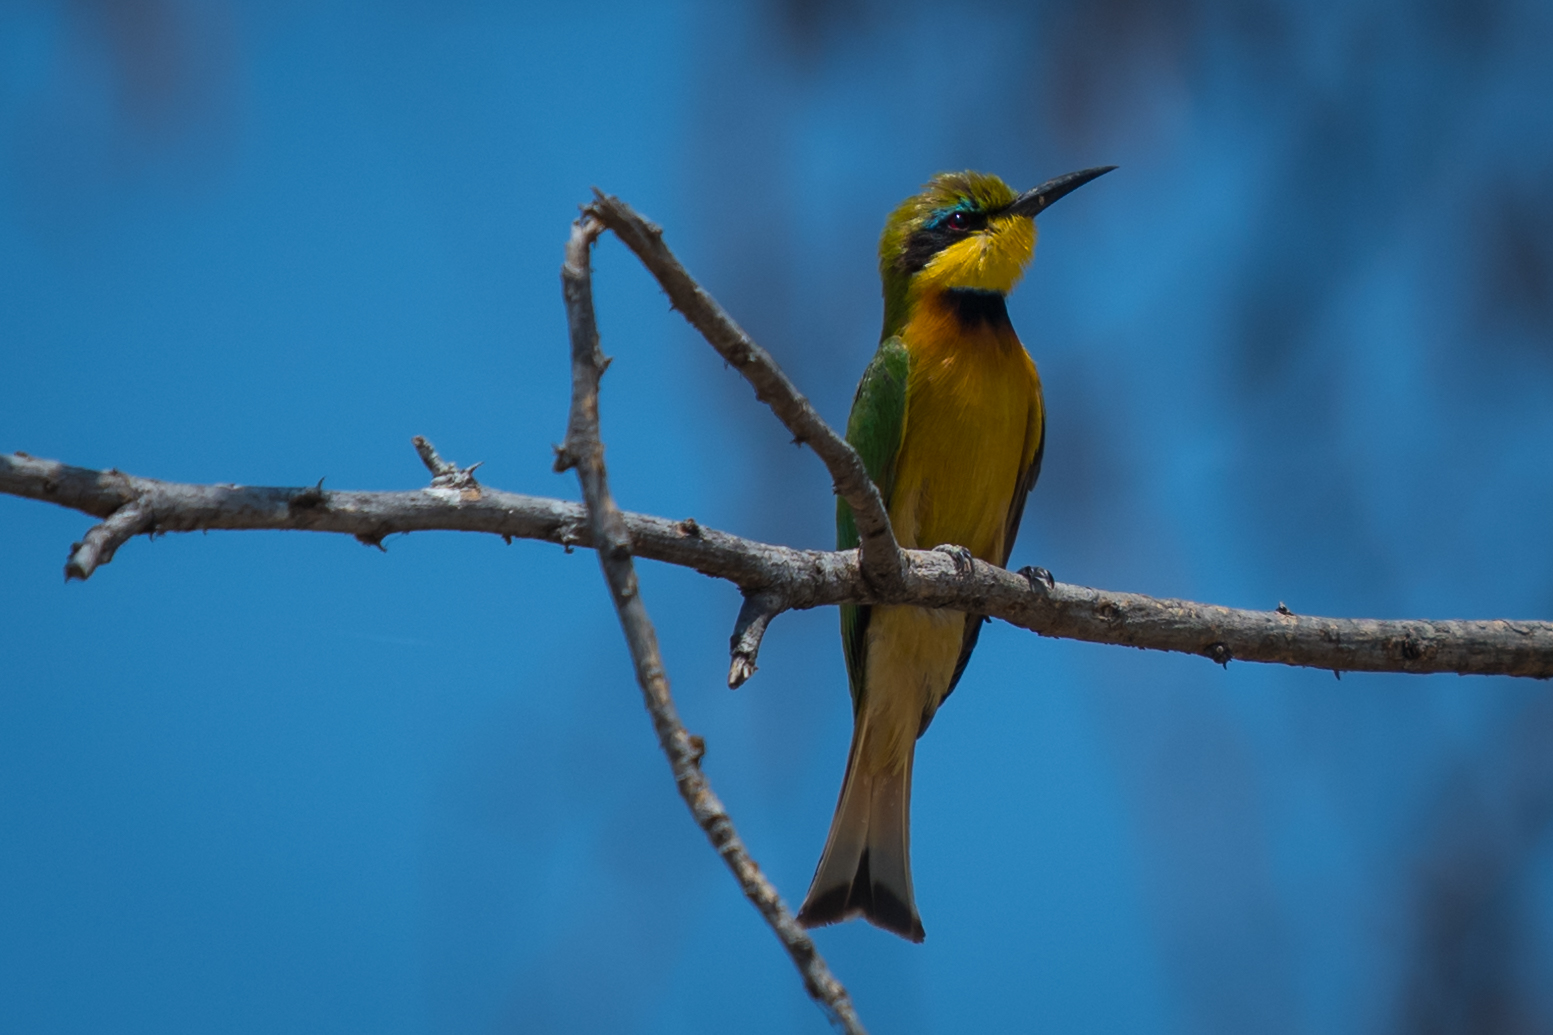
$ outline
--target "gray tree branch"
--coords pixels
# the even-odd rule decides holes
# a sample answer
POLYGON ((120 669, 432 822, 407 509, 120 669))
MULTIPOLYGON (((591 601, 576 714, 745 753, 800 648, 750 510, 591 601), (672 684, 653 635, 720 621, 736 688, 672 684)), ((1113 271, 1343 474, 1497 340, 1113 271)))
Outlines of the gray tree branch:
MULTIPOLYGON (((731 582, 776 611, 851 603, 905 603, 985 614, 1044 636, 1199 655, 1222 663, 1232 659, 1330 670, 1553 677, 1553 622, 1498 620, 1384 620, 1313 617, 1276 610, 1244 610, 1035 580, 977 561, 968 573, 958 571, 951 556, 935 551, 904 551, 905 569, 899 589, 881 592, 862 576, 855 551, 802 550, 759 542, 684 520, 625 512, 623 516, 636 556, 681 566, 731 582)), ((591 549, 594 542, 582 504, 501 491, 476 483, 394 492, 337 491, 314 487, 258 487, 177 483, 73 466, 18 453, 0 456, 0 493, 49 502, 105 519, 128 507, 144 533, 267 529, 343 533, 375 546, 391 534, 424 531, 477 532, 591 549)), ((117 538, 102 524, 88 532, 82 543, 117 538)), ((67 578, 84 578, 92 573, 80 565, 67 568, 67 578)), ((759 647, 741 622, 735 640, 759 647)), ((108 560, 99 553, 91 569, 108 560)))
POLYGON ((661 285, 673 305, 754 388, 757 399, 766 404, 800 444, 808 444, 821 459, 832 477, 834 491, 852 507, 859 532, 863 572, 870 583, 882 589, 897 589, 904 574, 904 558, 892 532, 886 508, 859 455, 818 414, 762 347, 755 343, 705 290, 689 275, 662 240, 662 229, 639 215, 622 200, 596 192, 595 202, 586 210, 624 241, 661 285))
POLYGON ((600 350, 591 292, 590 251, 603 226, 587 213, 574 225, 561 274, 570 330, 573 388, 566 440, 557 452, 556 469, 575 468, 582 488, 596 551, 636 668, 637 679, 661 745, 670 762, 677 787, 699 826, 737 879, 743 891, 776 934, 801 974, 807 990, 835 1025, 850 1035, 866 1035, 846 990, 833 975, 806 931, 799 926, 774 886, 755 863, 700 767, 705 744, 686 730, 676 711, 654 629, 641 596, 632 558, 632 533, 610 494, 599 433, 598 386, 608 362, 600 350))

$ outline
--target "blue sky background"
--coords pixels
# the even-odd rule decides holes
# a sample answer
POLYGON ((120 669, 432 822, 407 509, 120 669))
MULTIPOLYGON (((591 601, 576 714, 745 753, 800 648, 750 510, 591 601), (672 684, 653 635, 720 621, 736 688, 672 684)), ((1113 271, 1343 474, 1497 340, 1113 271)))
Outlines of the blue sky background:
MULTIPOLYGON (((549 471, 568 397, 558 271, 568 221, 596 183, 665 224, 671 246, 837 424, 878 335, 875 239, 887 211, 936 170, 980 167, 1022 186, 1089 164, 1123 167, 1044 216, 1035 267, 1009 308, 1046 381, 1051 444, 1014 558, 1083 584, 1312 614, 1553 619, 1553 7, 1530 0, 1328 3, 1108 0, 1085 4, 676 3, 663 6, 11 1, 0 13, 0 448, 167 479, 390 489, 426 483, 408 439, 417 432, 500 488, 575 498, 575 481, 549 471)), ((61 583, 64 554, 90 520, 40 503, 0 497, 0 1029, 31 1032, 782 1032, 826 1030, 784 956, 683 810, 653 739, 592 554, 456 534, 395 537, 385 555, 342 537, 227 532, 133 541, 86 585, 61 583)), ((857 923, 819 932, 817 941, 875 1032, 1520 1032, 1553 1028, 1553 692, 1541 682, 1301 672, 1050 641, 992 624, 960 689, 918 748, 913 867, 928 940, 919 948, 857 923)), ((610 371, 602 400, 612 479, 621 505, 799 546, 831 542, 828 478, 682 323, 618 242, 602 243, 595 284, 610 371)), ((757 678, 736 693, 722 685, 737 593, 691 573, 646 564, 641 572, 683 715, 708 742, 707 770, 755 855, 791 903, 802 897, 827 828, 851 729, 833 612, 784 615, 772 629, 757 678)))

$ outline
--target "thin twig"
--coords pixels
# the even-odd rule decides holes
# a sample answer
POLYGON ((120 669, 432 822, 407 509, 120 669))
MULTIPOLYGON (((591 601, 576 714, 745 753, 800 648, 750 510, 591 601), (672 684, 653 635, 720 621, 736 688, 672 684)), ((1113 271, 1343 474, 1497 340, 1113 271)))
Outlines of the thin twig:
POLYGON ((434 477, 443 477, 457 473, 459 469, 456 465, 442 458, 432 443, 423 436, 415 435, 411 441, 424 464, 434 477))
POLYGON ((557 452, 557 468, 575 467, 583 492, 597 554, 636 667, 637 678, 661 745, 668 758, 680 792, 695 819, 793 959, 808 990, 834 1024, 851 1035, 865 1032, 844 987, 835 979, 806 932, 797 923, 776 890, 751 857, 700 767, 705 743, 685 730, 673 701, 654 629, 641 597, 634 568, 630 530, 609 491, 598 424, 598 385, 607 363, 600 351, 591 294, 590 249, 603 226, 586 214, 574 225, 561 275, 570 331, 573 381, 572 402, 565 442, 557 452))
POLYGON ((141 501, 136 500, 127 503, 115 511, 102 523, 90 529, 80 542, 73 544, 65 568, 66 581, 73 579, 86 580, 99 565, 109 563, 117 549, 136 535, 151 530, 153 526, 153 511, 141 501))
MULTIPOLYGON (((731 582, 747 593, 769 591, 796 610, 847 603, 904 603, 984 614, 1045 636, 1197 655, 1221 662, 1232 660, 1310 667, 1322 670, 1553 677, 1553 623, 1540 621, 1344 619, 1242 609, 1039 581, 976 560, 969 575, 956 569, 952 557, 937 551, 905 551, 906 573, 900 589, 882 593, 861 576, 855 551, 800 550, 747 539, 692 522, 625 513, 635 555, 692 569, 731 582)), ((137 500, 155 516, 155 533, 269 529, 342 533, 369 542, 411 531, 478 532, 574 547, 593 547, 585 511, 578 503, 482 488, 477 500, 434 489, 382 492, 175 483, 71 466, 18 453, 0 456, 0 493, 49 502, 102 518, 137 500)))
POLYGON ((782 598, 775 594, 764 592, 752 592, 745 594, 730 641, 730 667, 727 681, 730 688, 737 689, 753 675, 757 667, 756 662, 763 637, 771 620, 787 608, 782 598))
POLYGON ((484 463, 479 461, 466 468, 461 468, 441 457, 433 444, 423 436, 417 435, 412 437, 412 443, 423 462, 433 475, 432 485, 434 489, 443 489, 458 492, 462 499, 479 499, 481 488, 472 473, 484 463))
MULTIPOLYGON (((432 488, 397 492, 352 492, 309 487, 263 487, 177 483, 76 467, 19 453, 0 456, 0 493, 44 501, 103 518, 136 501, 155 513, 157 534, 213 530, 288 530, 340 533, 367 540, 416 531, 452 531, 490 533, 506 538, 546 541, 568 548, 593 545, 583 505, 574 502, 505 492, 480 485, 478 498, 432 488)), ((828 568, 836 564, 856 566, 846 555, 769 546, 692 523, 627 513, 626 520, 643 556, 678 564, 743 585, 765 584, 785 578, 789 565, 828 568)))
POLYGON ((898 586, 904 574, 904 558, 892 532, 886 508, 859 455, 822 418, 771 358, 686 271, 663 242, 661 228, 642 217, 622 200, 598 192, 588 210, 621 239, 656 278, 673 305, 754 388, 757 399, 766 404, 793 435, 796 442, 809 445, 825 464, 832 478, 834 490, 853 510, 860 536, 863 572, 870 583, 884 591, 898 586))

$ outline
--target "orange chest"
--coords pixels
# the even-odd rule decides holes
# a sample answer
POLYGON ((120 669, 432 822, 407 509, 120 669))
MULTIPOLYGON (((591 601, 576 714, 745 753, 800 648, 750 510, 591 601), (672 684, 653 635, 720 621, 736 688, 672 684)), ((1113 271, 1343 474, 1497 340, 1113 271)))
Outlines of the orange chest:
POLYGON ((1003 562, 1007 519, 1015 490, 1034 457, 1043 432, 1044 416, 1039 378, 1034 364, 1007 320, 1001 297, 962 299, 947 294, 921 300, 900 334, 911 357, 903 437, 888 510, 901 545, 923 549, 949 542, 967 547, 975 556, 998 564, 1003 562))

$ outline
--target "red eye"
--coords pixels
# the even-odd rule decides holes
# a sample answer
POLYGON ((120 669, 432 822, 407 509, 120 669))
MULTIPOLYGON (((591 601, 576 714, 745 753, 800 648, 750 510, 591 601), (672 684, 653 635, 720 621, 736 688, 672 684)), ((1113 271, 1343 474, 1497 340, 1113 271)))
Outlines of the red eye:
POLYGON ((952 229, 958 231, 966 230, 970 224, 970 219, 967 213, 963 211, 956 211, 951 213, 947 220, 947 225, 952 229))

